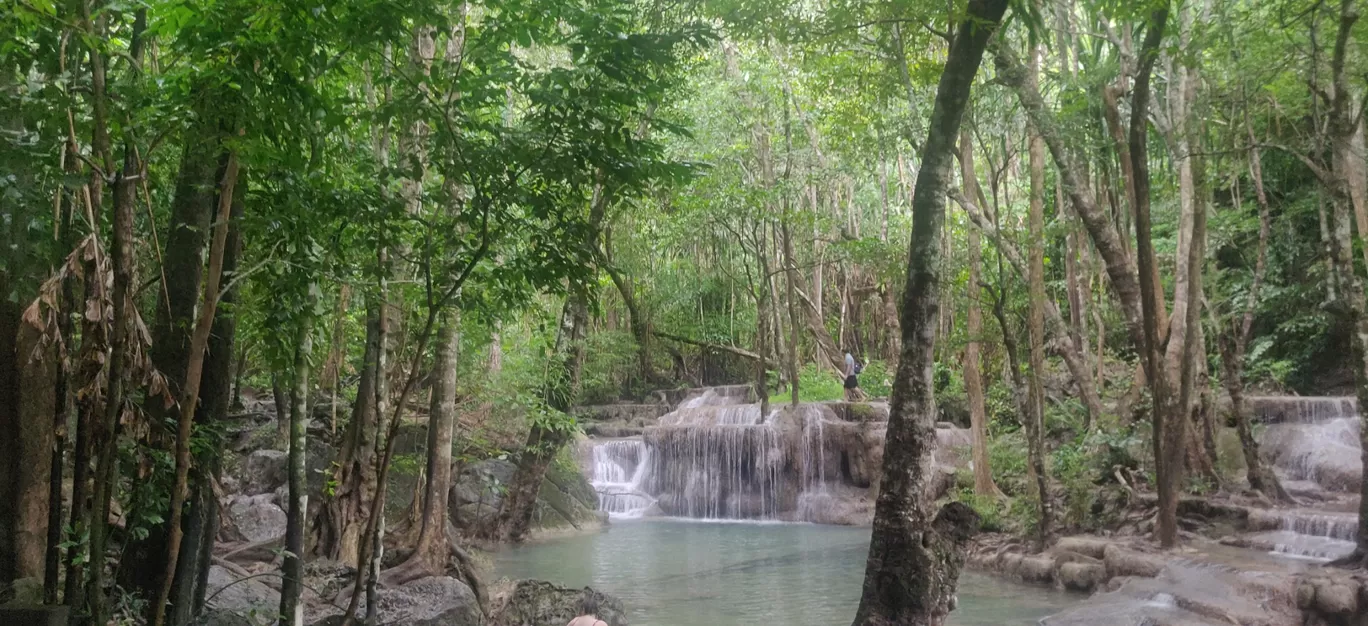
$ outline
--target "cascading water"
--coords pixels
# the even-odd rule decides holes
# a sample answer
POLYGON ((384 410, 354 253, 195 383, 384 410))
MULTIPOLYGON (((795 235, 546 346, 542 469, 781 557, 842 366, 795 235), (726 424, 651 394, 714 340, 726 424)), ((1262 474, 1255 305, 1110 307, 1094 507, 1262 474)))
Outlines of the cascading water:
MULTIPOLYGON (((873 518, 873 496, 882 455, 884 421, 878 419, 881 407, 864 406, 858 412, 843 404, 807 403, 776 408, 763 416, 749 385, 694 390, 684 397, 676 409, 660 418, 658 426, 647 427, 639 438, 599 441, 593 446, 591 482, 599 492, 600 508, 616 518, 660 515, 691 518, 802 521, 843 524, 864 524, 873 518)), ((953 428, 937 428, 938 464, 946 464, 943 455, 951 445, 967 444, 967 431, 953 428)))
POLYGON ((1362 482, 1362 462, 1359 435, 1361 422, 1354 399, 1346 397, 1250 397, 1249 402, 1253 418, 1267 424, 1261 438, 1261 452, 1288 489, 1311 493, 1331 510, 1299 509, 1282 509, 1252 512, 1249 527, 1260 531, 1245 537, 1251 544, 1263 546, 1278 554, 1317 560, 1329 560, 1352 553, 1358 524, 1357 514, 1340 512, 1345 499, 1352 500, 1362 482))
POLYGON ((641 484, 651 465, 651 450, 639 439, 603 441, 592 448, 593 471, 590 482, 598 494, 599 509, 615 517, 640 517, 648 512, 655 504, 655 500, 641 489, 641 484))
POLYGON ((1328 560, 1346 555, 1354 551, 1358 520, 1357 515, 1330 513, 1320 511, 1293 509, 1295 510, 1254 511, 1249 522, 1251 527, 1268 529, 1248 536, 1251 542, 1268 547, 1271 551, 1290 556, 1328 560))
POLYGON ((1261 442, 1261 452, 1288 481, 1304 483, 1325 490, 1341 492, 1357 492, 1362 480, 1362 464, 1359 440, 1360 419, 1356 413, 1353 399, 1328 397, 1256 398, 1253 404, 1258 416, 1268 423, 1261 442))

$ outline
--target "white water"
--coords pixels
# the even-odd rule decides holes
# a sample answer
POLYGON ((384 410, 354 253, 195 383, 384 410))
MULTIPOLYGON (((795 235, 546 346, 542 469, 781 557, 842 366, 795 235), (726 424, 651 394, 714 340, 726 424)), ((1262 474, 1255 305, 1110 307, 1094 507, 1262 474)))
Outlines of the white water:
MULTIPOLYGON (((1268 424, 1261 438, 1261 454, 1287 484, 1311 485, 1331 496, 1350 497, 1357 492, 1362 480, 1362 451, 1360 445, 1360 420, 1353 397, 1251 397, 1250 406, 1256 420, 1268 424)), ((1250 519, 1251 526, 1265 530, 1246 536, 1250 540, 1270 547, 1274 554, 1312 560, 1330 560, 1353 552, 1358 522, 1357 514, 1310 509, 1283 509, 1258 512, 1250 519)))

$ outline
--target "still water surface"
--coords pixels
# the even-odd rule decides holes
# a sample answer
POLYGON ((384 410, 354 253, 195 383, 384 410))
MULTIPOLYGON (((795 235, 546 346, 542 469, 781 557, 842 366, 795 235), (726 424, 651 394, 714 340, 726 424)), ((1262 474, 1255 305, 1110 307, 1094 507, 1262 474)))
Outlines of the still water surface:
MULTIPOLYGON (((502 551, 495 556, 496 574, 513 578, 539 578, 570 586, 589 586, 620 597, 627 606, 632 626, 849 625, 858 604, 870 529, 802 524, 722 523, 665 520, 615 521, 605 532, 538 543, 502 551)), ((959 608, 950 616, 952 626, 1025 626, 1080 600, 1081 596, 1009 582, 967 571, 960 579, 959 608)))

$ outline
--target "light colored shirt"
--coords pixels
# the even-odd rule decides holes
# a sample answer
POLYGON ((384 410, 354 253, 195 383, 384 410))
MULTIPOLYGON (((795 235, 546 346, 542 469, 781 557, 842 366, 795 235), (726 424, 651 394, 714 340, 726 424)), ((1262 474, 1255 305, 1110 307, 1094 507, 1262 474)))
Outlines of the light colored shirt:
POLYGON ((855 371, 855 361, 853 357, 850 353, 845 353, 845 359, 846 375, 850 376, 854 375, 855 371))
POLYGON ((585 615, 577 617, 567 624, 567 626, 608 626, 607 623, 594 616, 585 615))

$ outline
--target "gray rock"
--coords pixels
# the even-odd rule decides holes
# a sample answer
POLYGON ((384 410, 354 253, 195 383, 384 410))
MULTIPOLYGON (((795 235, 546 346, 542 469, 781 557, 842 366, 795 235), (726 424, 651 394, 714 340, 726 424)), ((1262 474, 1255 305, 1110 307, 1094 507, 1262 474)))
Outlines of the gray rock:
POLYGON ((513 589, 497 602, 490 619, 490 626, 562 626, 581 614, 581 607, 587 598, 597 604, 597 617, 612 626, 627 626, 628 622, 622 603, 616 598, 589 588, 577 589, 561 587, 545 581, 521 580, 515 583, 513 589))
MULTIPOLYGON (((379 590, 377 594, 377 617, 379 626, 485 626, 485 618, 474 593, 465 583, 451 577, 429 577, 412 581, 397 588, 379 590)), ((342 620, 341 614, 326 617, 313 623, 312 626, 338 626, 342 620)), ((358 614, 365 614, 365 600, 358 609, 358 614)))
POLYGON ((218 621, 213 623, 228 626, 271 623, 279 607, 279 592, 266 585, 261 579, 240 578, 227 569, 214 564, 209 570, 206 605, 217 615, 218 621))
POLYGON ((275 450, 258 450, 251 453, 245 464, 242 488, 245 495, 255 495, 273 492, 287 481, 288 454, 284 452, 275 450))
POLYGON ((245 540, 253 542, 270 540, 284 535, 287 522, 286 513, 273 502, 275 495, 267 493, 253 496, 235 496, 226 509, 232 523, 240 532, 245 540))

